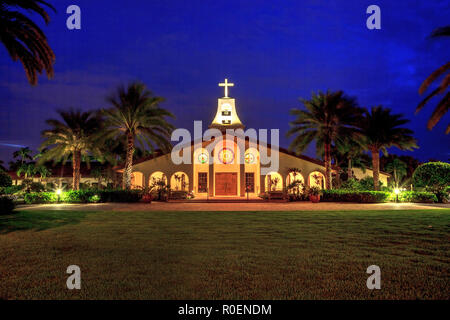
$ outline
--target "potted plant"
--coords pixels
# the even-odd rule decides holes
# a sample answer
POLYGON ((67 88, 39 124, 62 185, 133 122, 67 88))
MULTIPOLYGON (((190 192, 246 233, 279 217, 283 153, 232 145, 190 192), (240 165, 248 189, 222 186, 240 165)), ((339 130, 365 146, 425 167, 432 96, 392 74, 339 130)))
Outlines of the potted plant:
POLYGON ((152 194, 152 192, 153 188, 151 187, 146 187, 148 188, 144 188, 143 191, 142 202, 147 203, 151 203, 152 199, 153 199, 152 194))
POLYGON ((310 187, 308 191, 309 198, 312 203, 318 203, 320 200, 321 189, 319 187, 315 186, 311 187, 310 187))

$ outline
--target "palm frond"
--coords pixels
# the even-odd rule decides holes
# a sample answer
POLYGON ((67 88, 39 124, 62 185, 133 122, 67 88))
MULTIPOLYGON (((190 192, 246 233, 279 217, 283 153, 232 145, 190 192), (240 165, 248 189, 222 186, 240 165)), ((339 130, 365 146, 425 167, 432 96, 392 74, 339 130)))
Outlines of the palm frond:
POLYGON ((433 112, 427 124, 427 127, 430 131, 439 121, 448 111, 450 107, 450 92, 446 94, 446 95, 439 103, 433 112))
POLYGON ((13 61, 21 61, 29 81, 32 85, 36 85, 38 76, 45 71, 49 78, 53 77, 53 65, 55 60, 55 56, 44 34, 37 24, 17 9, 38 13, 47 24, 50 20, 49 16, 42 6, 46 6, 54 10, 52 6, 45 1, 37 0, 3 0, 0 5, 0 40, 4 45, 13 61))
POLYGON ((419 89, 419 94, 423 94, 427 89, 432 82, 433 82, 442 75, 449 70, 450 70, 450 62, 448 62, 433 72, 429 77, 424 80, 419 89))
POLYGON ((431 38, 445 36, 450 36, 450 26, 444 26, 446 27, 441 27, 436 29, 432 32, 430 36, 431 38))

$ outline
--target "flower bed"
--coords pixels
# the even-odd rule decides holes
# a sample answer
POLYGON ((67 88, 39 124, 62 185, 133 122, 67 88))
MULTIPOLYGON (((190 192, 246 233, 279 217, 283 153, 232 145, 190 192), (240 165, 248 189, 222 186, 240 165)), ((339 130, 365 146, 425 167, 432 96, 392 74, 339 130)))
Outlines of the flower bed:
MULTIPOLYGON (((430 192, 407 191, 402 191, 404 192, 399 193, 398 198, 399 202, 404 202, 425 203, 431 203, 438 202, 438 198, 437 197, 434 193, 430 192)), ((392 200, 395 200, 395 196, 394 194, 394 199, 392 200)))
POLYGON ((374 203, 387 202, 390 200, 391 194, 390 192, 380 191, 363 191, 341 190, 322 190, 322 196, 321 201, 326 202, 346 202, 369 203, 374 203))
MULTIPOLYGON (((358 191, 337 189, 339 190, 323 190, 323 195, 321 201, 328 202, 346 202, 369 203, 378 203, 383 202, 396 201, 396 195, 393 193, 385 191, 358 191)), ((431 203, 438 202, 436 195, 431 192, 403 191, 398 194, 398 201, 401 202, 426 203, 431 203)))
POLYGON ((142 197, 142 192, 137 190, 80 190, 76 191, 72 191, 62 192, 58 200, 58 195, 53 192, 42 192, 28 193, 24 195, 24 199, 27 204, 52 203, 62 202, 65 203, 86 203, 109 202, 139 202, 142 197))

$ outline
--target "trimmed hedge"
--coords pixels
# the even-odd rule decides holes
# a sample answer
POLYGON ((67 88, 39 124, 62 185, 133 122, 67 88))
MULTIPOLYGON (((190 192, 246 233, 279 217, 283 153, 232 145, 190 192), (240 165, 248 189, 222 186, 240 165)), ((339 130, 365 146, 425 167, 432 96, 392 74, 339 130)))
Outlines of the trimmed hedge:
MULTIPOLYGON (((109 202, 139 202, 142 197, 142 192, 137 190, 79 190, 77 191, 69 191, 61 193, 59 201, 65 203, 86 203, 109 202)), ((27 204, 31 204, 54 203, 58 202, 58 196, 53 192, 42 192, 38 193, 28 193, 24 195, 24 200, 27 204)))
POLYGON ((321 201, 326 202, 346 202, 369 203, 374 203, 385 202, 389 201, 391 194, 390 192, 380 191, 360 191, 344 190, 322 190, 322 194, 321 201))
POLYGON ((11 214, 13 211, 15 207, 14 201, 8 197, 0 197, 0 215, 4 215, 11 214))
POLYGON ((34 192, 32 193, 27 193, 24 195, 24 199, 25 203, 29 204, 33 204, 52 203, 57 202, 57 195, 53 192, 34 192))
MULTIPOLYGON (((399 203, 400 202, 404 202, 425 203, 431 203, 438 202, 438 199, 434 193, 430 192, 405 191, 404 191, 398 194, 399 203)), ((394 194, 393 199, 395 202, 395 196, 394 194)))
MULTIPOLYGON (((322 190, 322 194, 321 201, 326 202, 345 202, 368 203, 376 203, 394 201, 396 200, 396 195, 390 192, 382 191, 363 191, 345 190, 339 189, 341 190, 322 190)), ((431 192, 403 191, 398 196, 399 202, 428 203, 438 202, 436 195, 431 192)))

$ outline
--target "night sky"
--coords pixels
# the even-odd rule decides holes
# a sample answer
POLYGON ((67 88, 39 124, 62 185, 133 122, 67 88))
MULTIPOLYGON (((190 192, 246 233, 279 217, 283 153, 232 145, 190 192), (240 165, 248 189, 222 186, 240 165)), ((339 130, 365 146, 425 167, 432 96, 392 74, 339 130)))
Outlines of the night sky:
MULTIPOLYGON (((450 119, 449 113, 431 132, 426 129, 426 122, 437 103, 434 99, 418 115, 414 115, 415 108, 421 100, 418 89, 423 80, 433 71, 448 61, 450 42, 448 38, 429 39, 428 35, 436 28, 447 25, 450 17, 450 7, 447 0, 409 1, 299 1, 199 1, 135 0, 131 1, 81 0, 48 0, 56 6, 57 13, 51 13, 52 21, 45 27, 38 16, 33 17, 43 28, 56 55, 55 76, 51 81, 42 75, 36 87, 29 86, 21 64, 12 62, 2 44, 0 48, 0 159, 8 161, 18 144, 36 149, 40 143, 40 131, 45 128, 44 120, 56 117, 55 110, 75 107, 87 110, 106 107, 105 98, 121 84, 136 80, 142 80, 155 94, 167 98, 163 105, 177 116, 176 126, 193 130, 193 120, 203 120, 204 128, 211 122, 216 112, 217 98, 223 96, 223 89, 216 86, 226 77, 236 85, 230 89, 230 96, 235 98, 239 117, 247 128, 280 128, 281 147, 288 147, 289 141, 285 136, 291 117, 288 110, 301 106, 298 97, 309 98, 312 91, 341 89, 358 100, 361 106, 383 105, 411 119, 410 128, 414 130, 420 149, 413 152, 400 153, 392 148, 394 153, 411 155, 422 160, 434 159, 449 160, 450 138, 444 131, 450 119), (72 4, 80 5, 82 13, 82 30, 73 31, 66 29, 66 8, 72 4), (381 30, 367 30, 366 25, 366 7, 376 3, 381 9, 381 30)), ((316 156, 312 146, 306 154, 316 156)))

